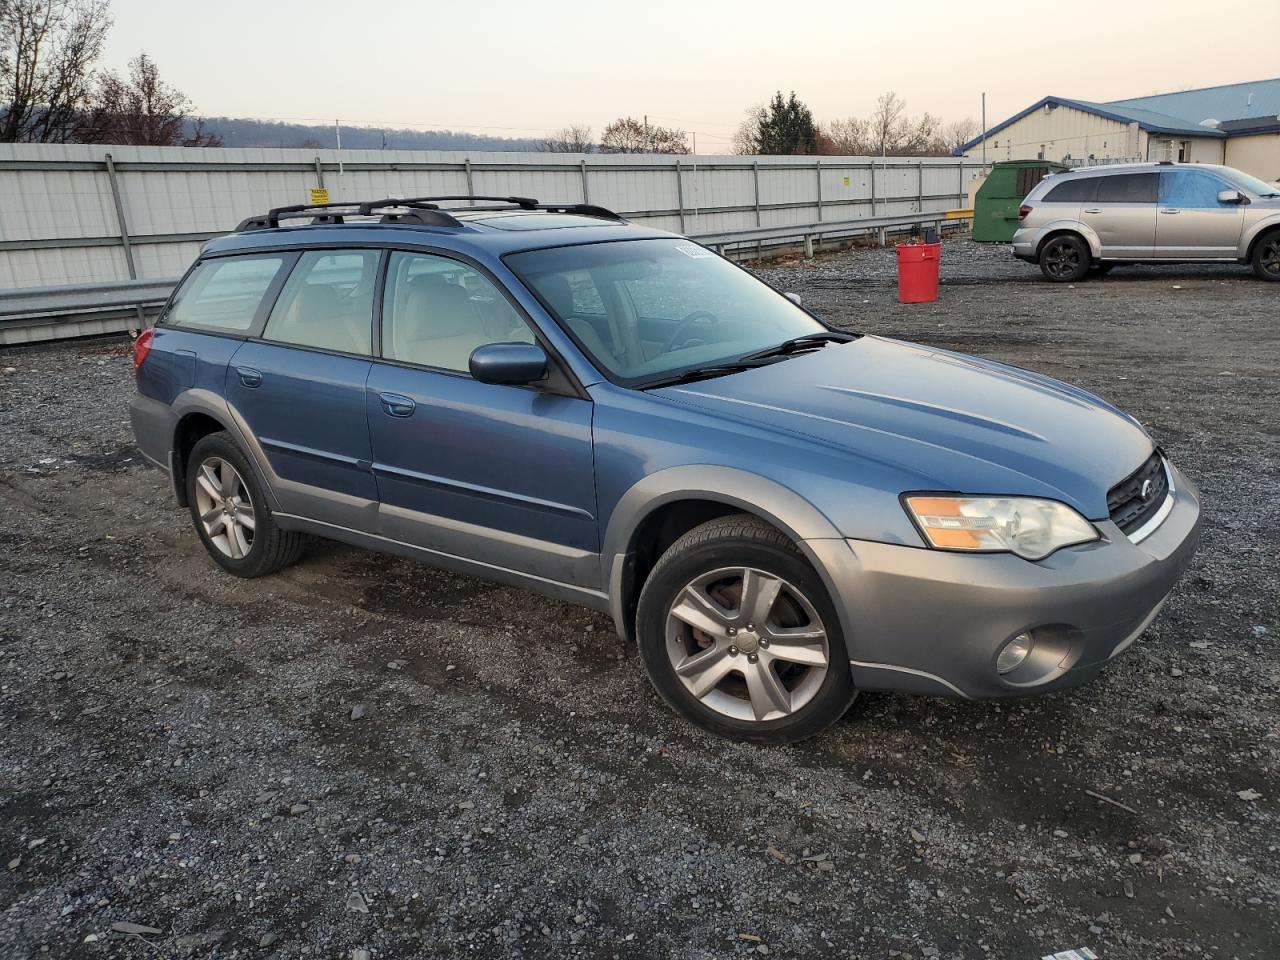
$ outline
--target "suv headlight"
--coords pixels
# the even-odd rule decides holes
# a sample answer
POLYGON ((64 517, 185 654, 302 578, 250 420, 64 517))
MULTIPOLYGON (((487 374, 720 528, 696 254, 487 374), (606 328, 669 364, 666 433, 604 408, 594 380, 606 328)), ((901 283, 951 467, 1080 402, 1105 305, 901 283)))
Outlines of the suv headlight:
POLYGON ((931 546, 947 550, 989 552, 1011 552, 1029 560, 1040 560, 1062 547, 1096 540, 1100 536, 1095 527, 1073 509, 1056 501, 1023 497, 973 497, 918 494, 902 498, 906 508, 931 546))

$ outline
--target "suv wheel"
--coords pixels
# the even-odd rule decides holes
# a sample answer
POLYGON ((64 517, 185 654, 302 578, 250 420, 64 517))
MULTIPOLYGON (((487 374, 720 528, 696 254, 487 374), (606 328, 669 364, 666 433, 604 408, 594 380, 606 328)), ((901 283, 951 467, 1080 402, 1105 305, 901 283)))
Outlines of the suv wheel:
POLYGON ((1259 240, 1255 247, 1252 258, 1252 265, 1255 272, 1262 279, 1273 281, 1280 281, 1280 231, 1274 231, 1259 240))
POLYGON ((1049 280, 1055 282, 1077 282, 1085 277, 1090 267, 1090 253, 1089 248, 1082 238, 1074 234, 1060 234, 1049 239, 1041 249, 1039 260, 1043 275, 1049 280))
POLYGON ((855 695, 838 618, 819 577, 785 536, 753 516, 735 515, 708 522, 679 538, 658 561, 642 589, 637 612, 637 633, 641 657, 654 687, 678 712, 701 727, 720 736, 765 743, 789 743, 817 734, 842 716, 855 695))
POLYGON ((196 442, 188 460, 186 474, 187 497, 195 528, 211 557, 228 572, 248 578, 270 574, 296 561, 301 552, 304 537, 300 533, 282 530, 274 523, 259 485, 247 459, 226 432, 216 432, 196 442))

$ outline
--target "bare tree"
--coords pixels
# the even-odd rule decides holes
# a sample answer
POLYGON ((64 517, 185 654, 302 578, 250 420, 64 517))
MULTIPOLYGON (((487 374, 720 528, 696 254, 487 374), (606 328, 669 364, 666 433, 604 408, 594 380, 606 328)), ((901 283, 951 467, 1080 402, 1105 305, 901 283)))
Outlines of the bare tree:
POLYGON ((101 54, 106 33, 110 27, 109 0, 0 0, 0 142, 68 142, 78 139, 92 91, 93 69, 101 54))
POLYGON ((593 151, 595 145, 592 137, 593 131, 591 127, 586 125, 572 125, 553 132, 540 144, 539 149, 544 152, 561 153, 589 153, 593 151))
POLYGON ((864 156, 870 153, 870 121, 853 116, 834 121, 824 127, 824 132, 837 154, 849 156, 864 156))
POLYGON ((734 153, 740 155, 751 155, 760 153, 760 136, 761 126, 767 115, 766 108, 760 104, 756 104, 747 110, 745 117, 735 132, 732 139, 732 148, 734 153))
POLYGON ((684 131, 672 128, 664 128, 628 117, 616 120, 605 127, 600 140, 600 149, 606 153, 632 153, 687 154, 689 150, 684 131))
POLYGON ((944 124, 939 133, 939 147, 948 155, 954 153, 971 140, 975 138, 980 131, 978 122, 971 117, 944 124))
POLYGON ((205 132, 199 119, 189 124, 193 105, 187 97, 160 78, 157 64, 145 53, 141 53, 129 63, 129 75, 126 80, 111 72, 101 74, 89 123, 92 137, 97 142, 137 145, 220 146, 222 141, 214 135, 205 132))
POLYGON ((906 104, 893 91, 881 94, 869 119, 869 144, 874 152, 883 155, 893 152, 898 143, 904 136, 904 119, 906 104))

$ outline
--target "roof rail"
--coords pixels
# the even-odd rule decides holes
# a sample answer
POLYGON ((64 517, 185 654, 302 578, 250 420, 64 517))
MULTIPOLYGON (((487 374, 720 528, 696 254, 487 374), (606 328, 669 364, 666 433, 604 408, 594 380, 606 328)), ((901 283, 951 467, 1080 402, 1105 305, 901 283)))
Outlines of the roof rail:
POLYGON ((380 200, 337 202, 322 204, 302 204, 273 208, 266 214, 248 218, 237 225, 236 232, 276 228, 282 220, 312 218, 312 224, 342 224, 345 216, 372 216, 378 211, 403 210, 403 213, 384 213, 382 222, 412 222, 432 226, 460 227, 464 225, 453 213, 480 211, 499 211, 513 209, 571 214, 606 219, 621 223, 627 222, 624 217, 604 207, 584 203, 562 204, 541 204, 535 199, 522 197, 472 196, 451 195, 407 198, 385 198, 380 200), (501 206, 476 206, 441 208, 439 202, 480 201, 496 203, 501 206))

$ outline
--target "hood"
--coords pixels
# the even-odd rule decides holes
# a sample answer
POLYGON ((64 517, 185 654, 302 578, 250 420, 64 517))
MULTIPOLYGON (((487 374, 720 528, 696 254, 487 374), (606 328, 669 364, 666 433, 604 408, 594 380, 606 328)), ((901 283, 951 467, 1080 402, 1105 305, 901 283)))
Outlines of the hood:
POLYGON ((693 406, 709 414, 808 437, 899 472, 905 490, 923 490, 1046 497, 1067 503, 1091 519, 1107 518, 1106 492, 1150 457, 1154 444, 1137 422, 1091 393, 1027 371, 979 358, 870 336, 729 376, 653 391, 672 401, 693 406))

